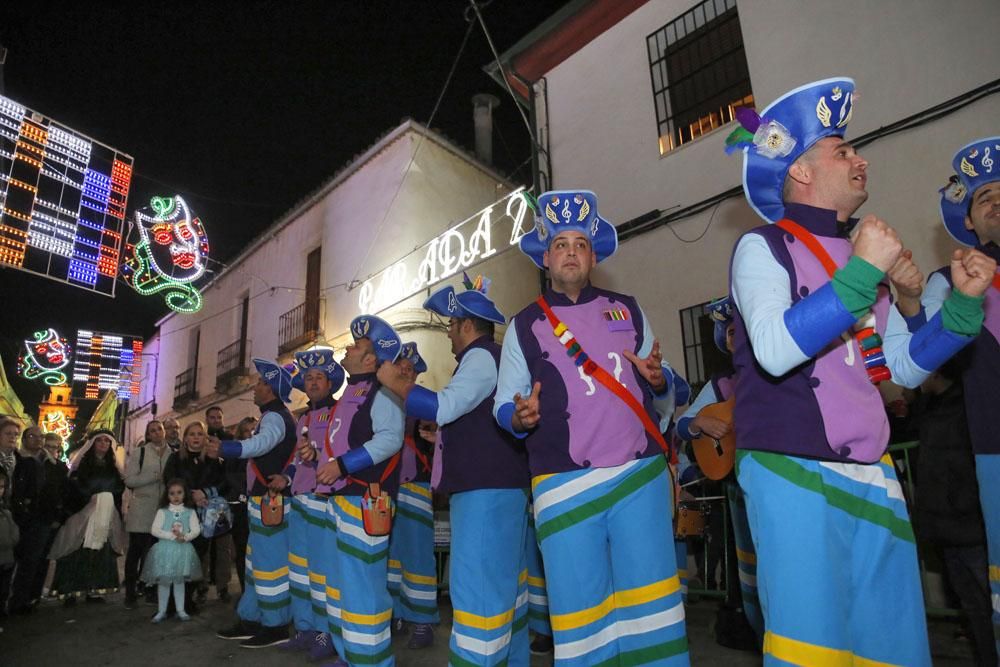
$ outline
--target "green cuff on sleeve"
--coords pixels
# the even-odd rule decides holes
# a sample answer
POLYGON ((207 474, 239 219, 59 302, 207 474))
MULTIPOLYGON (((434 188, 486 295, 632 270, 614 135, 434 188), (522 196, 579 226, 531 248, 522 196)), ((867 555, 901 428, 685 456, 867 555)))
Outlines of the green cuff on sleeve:
POLYGON ((982 305, 986 295, 976 297, 965 295, 957 289, 952 289, 950 295, 943 303, 941 310, 943 327, 947 330, 961 335, 974 336, 980 332, 984 319, 984 313, 982 305))
POLYGON ((844 267, 837 270, 834 274, 832 281, 833 289, 845 307, 855 318, 859 318, 869 310, 877 298, 877 285, 884 275, 883 271, 857 256, 852 256, 844 267))

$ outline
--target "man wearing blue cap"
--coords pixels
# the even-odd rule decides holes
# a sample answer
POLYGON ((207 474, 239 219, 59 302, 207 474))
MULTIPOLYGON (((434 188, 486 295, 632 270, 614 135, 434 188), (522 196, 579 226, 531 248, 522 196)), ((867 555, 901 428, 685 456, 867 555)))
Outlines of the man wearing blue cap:
MULTIPOLYGON (((415 626, 407 646, 413 649, 427 648, 433 644, 433 625, 440 621, 437 599, 436 563, 434 555, 434 525, 431 483, 432 462, 434 443, 421 435, 421 420, 407 415, 404 430, 404 443, 401 460, 400 487, 397 499, 397 511, 390 539, 389 558, 389 589, 394 601, 393 611, 395 628, 403 632, 407 622, 415 626)), ((418 375, 426 371, 427 367, 414 342, 404 343, 395 364, 399 372, 409 382, 415 382, 418 375)))
MULTIPOLYGON (((721 479, 729 502, 729 512, 734 540, 729 545, 729 568, 725 575, 729 589, 726 603, 732 603, 741 610, 757 637, 758 646, 763 638, 763 618, 760 612, 756 581, 756 557, 747 520, 744 496, 732 473, 727 471, 721 479), (734 586, 739 585, 737 597, 734 586)), ((726 372, 721 372, 713 375, 677 422, 676 434, 687 442, 705 435, 717 442, 732 433, 732 419, 727 420, 700 412, 709 405, 729 402, 733 395, 736 374, 731 368, 726 372)), ((713 339, 717 348, 728 356, 732 355, 735 326, 733 320, 733 307, 731 298, 727 295, 706 305, 704 309, 714 322, 713 339)), ((709 572, 707 576, 714 577, 714 572, 709 572)))
POLYGON ((250 459, 247 468, 248 510, 250 521, 249 547, 246 560, 246 587, 237 609, 239 620, 234 626, 218 632, 218 636, 227 639, 242 639, 241 646, 248 648, 260 648, 280 643, 288 639, 287 627, 290 617, 290 601, 288 571, 288 540, 287 521, 275 526, 263 525, 262 512, 280 511, 287 512, 289 504, 286 494, 270 495, 268 484, 277 478, 295 453, 295 421, 285 406, 289 398, 292 378, 286 369, 268 360, 252 359, 259 376, 253 389, 255 402, 262 415, 252 438, 242 441, 219 441, 213 437, 205 449, 209 457, 250 459))
POLYGON ((617 250, 615 227, 598 215, 596 195, 586 190, 545 192, 538 199, 537 228, 522 237, 519 247, 541 268, 548 269, 552 288, 513 318, 504 340, 493 414, 501 427, 524 440, 529 456, 536 530, 544 562, 556 665, 631 664, 688 664, 683 606, 674 553, 670 516, 672 490, 664 454, 668 448, 662 436, 673 412, 674 384, 645 315, 634 298, 594 287, 590 282, 590 270, 617 250))
POLYGON ((449 285, 435 292, 424 302, 423 307, 448 319, 448 334, 458 365, 448 385, 439 392, 430 391, 387 369, 379 371, 389 389, 405 400, 407 414, 440 424, 440 438, 433 462, 432 485, 439 493, 450 493, 451 548, 450 591, 454 612, 450 648, 452 665, 528 665, 525 553, 528 471, 524 450, 494 424, 490 411, 496 386, 500 349, 494 340, 494 326, 506 320, 486 294, 490 282, 479 277, 460 293, 449 285))
POLYGON ((326 605, 329 630, 337 653, 341 656, 333 665, 360 664, 388 667, 394 664, 390 630, 392 600, 387 588, 387 563, 389 535, 373 529, 374 511, 382 495, 396 496, 399 477, 399 453, 403 440, 404 414, 396 399, 382 388, 375 375, 378 365, 392 364, 400 353, 401 341, 391 326, 379 317, 363 315, 352 320, 350 328, 355 343, 348 346, 341 364, 349 376, 346 388, 337 404, 330 435, 314 449, 308 441, 300 443, 297 454, 305 462, 317 461, 315 494, 328 496, 322 565, 327 594, 326 605))
MULTIPOLYGON (((288 560, 291 597, 291 611, 295 634, 282 648, 289 651, 308 650, 312 660, 322 660, 333 656, 334 648, 328 630, 326 607, 326 579, 322 564, 327 498, 316 495, 316 459, 306 462, 297 456, 269 486, 280 492, 290 485, 292 496, 292 504, 289 519, 289 545, 288 560)), ((298 447, 317 450, 323 447, 332 432, 337 403, 333 396, 345 382, 345 371, 334 359, 334 350, 329 348, 314 348, 294 354, 296 372, 292 380, 293 387, 305 393, 309 400, 306 411, 300 416, 296 428, 299 438, 298 447)))
MULTIPOLYGON (((1000 599, 1000 483, 1000 431, 996 427, 994 413, 1000 400, 1000 277, 994 275, 983 304, 985 316, 984 330, 960 357, 969 432, 975 457, 981 505, 986 528, 989 565, 988 586, 994 600, 1000 599)), ((1000 135, 976 140, 960 149, 953 158, 954 173, 948 186, 942 190, 940 208, 945 228, 958 243, 971 247, 996 262, 1000 260, 1000 135)), ((926 317, 934 317, 953 292, 953 266, 942 268, 929 278, 923 299, 926 317)), ((1000 609, 994 601, 993 614, 993 636, 1000 638, 1000 609)), ((987 570, 978 563, 967 563, 965 569, 974 573, 978 583, 987 570)), ((954 255, 964 263, 976 261, 977 254, 969 258, 957 249, 954 255)), ((1000 653, 1000 639, 995 647, 1000 653)))
POLYGON ((745 493, 749 522, 757 551, 760 601, 765 620, 764 664, 818 664, 829 660, 916 665, 931 665, 914 538, 900 486, 886 451, 889 429, 877 383, 889 379, 908 388, 920 384, 934 369, 974 339, 982 324, 982 296, 992 276, 972 250, 952 262, 955 290, 936 315, 922 325, 912 321, 913 334, 890 296, 887 276, 905 301, 906 316, 916 316, 909 304, 920 292, 920 276, 893 229, 872 214, 858 222, 850 216, 867 200, 867 164, 843 138, 854 109, 854 82, 844 77, 807 84, 785 95, 761 112, 739 111, 741 126, 726 142, 744 149, 743 185, 749 203, 769 224, 746 233, 737 244, 731 266, 731 293, 736 306, 734 347, 737 478, 745 493))

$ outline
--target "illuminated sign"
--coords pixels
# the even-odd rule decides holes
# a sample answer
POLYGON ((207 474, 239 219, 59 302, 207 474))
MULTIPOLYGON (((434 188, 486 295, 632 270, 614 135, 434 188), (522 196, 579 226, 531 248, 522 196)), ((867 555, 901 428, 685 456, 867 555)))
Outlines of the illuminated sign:
POLYGON ((65 339, 60 337, 54 329, 49 329, 32 333, 35 340, 24 340, 25 351, 20 356, 18 366, 19 373, 26 379, 31 380, 42 379, 47 385, 66 385, 67 377, 63 371, 68 365, 70 361, 70 348, 65 339))
POLYGON ((374 314, 404 300, 410 296, 482 261, 504 252, 517 245, 520 239, 534 224, 525 190, 521 187, 467 219, 457 224, 387 268, 370 277, 361 284, 358 300, 360 312, 374 314), (495 247, 495 242, 502 247, 495 247))
POLYGON ((101 390, 116 390, 118 400, 126 401, 139 392, 139 388, 143 343, 141 338, 134 336, 79 330, 77 336, 73 376, 74 385, 79 395, 86 399, 99 399, 101 390))
POLYGON ((106 295, 114 295, 126 208, 133 167, 132 157, 91 139, 0 95, 0 264, 41 275, 106 295))
POLYGON ((58 410, 46 412, 39 422, 39 426, 43 433, 56 433, 62 440, 64 449, 74 429, 74 425, 73 420, 69 419, 65 412, 58 410))
POLYGON ((179 313, 194 313, 202 308, 202 295, 192 284, 204 275, 209 251, 207 236, 200 219, 193 214, 181 196, 169 197, 152 197, 149 207, 138 210, 135 215, 139 236, 139 242, 127 249, 130 253, 122 267, 122 275, 127 284, 144 296, 163 292, 167 305, 179 313))

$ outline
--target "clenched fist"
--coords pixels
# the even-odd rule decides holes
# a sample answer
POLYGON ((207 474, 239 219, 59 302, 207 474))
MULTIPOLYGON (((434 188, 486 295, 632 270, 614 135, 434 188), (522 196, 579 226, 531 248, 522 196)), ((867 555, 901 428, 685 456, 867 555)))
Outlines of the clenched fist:
POLYGON ((996 273, 997 267, 996 261, 979 251, 972 248, 955 249, 951 263, 951 274, 954 287, 967 296, 978 297, 984 294, 992 282, 996 273))
POLYGON ((853 238, 853 254, 869 263, 884 272, 888 272, 896 263, 902 251, 902 244, 897 233, 887 223, 873 215, 869 214, 863 218, 858 225, 853 238))

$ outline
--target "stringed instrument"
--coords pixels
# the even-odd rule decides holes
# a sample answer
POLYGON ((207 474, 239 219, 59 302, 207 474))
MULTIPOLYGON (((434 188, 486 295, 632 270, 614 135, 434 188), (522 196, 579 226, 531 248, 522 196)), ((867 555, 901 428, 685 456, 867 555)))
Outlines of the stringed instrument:
MULTIPOLYGON (((699 467, 706 477, 712 480, 720 480, 727 476, 735 465, 736 443, 734 429, 720 440, 703 433, 692 441, 692 447, 694 455, 699 467)), ((732 426, 735 400, 734 396, 725 401, 707 405, 699 411, 698 416, 714 417, 732 426)))

